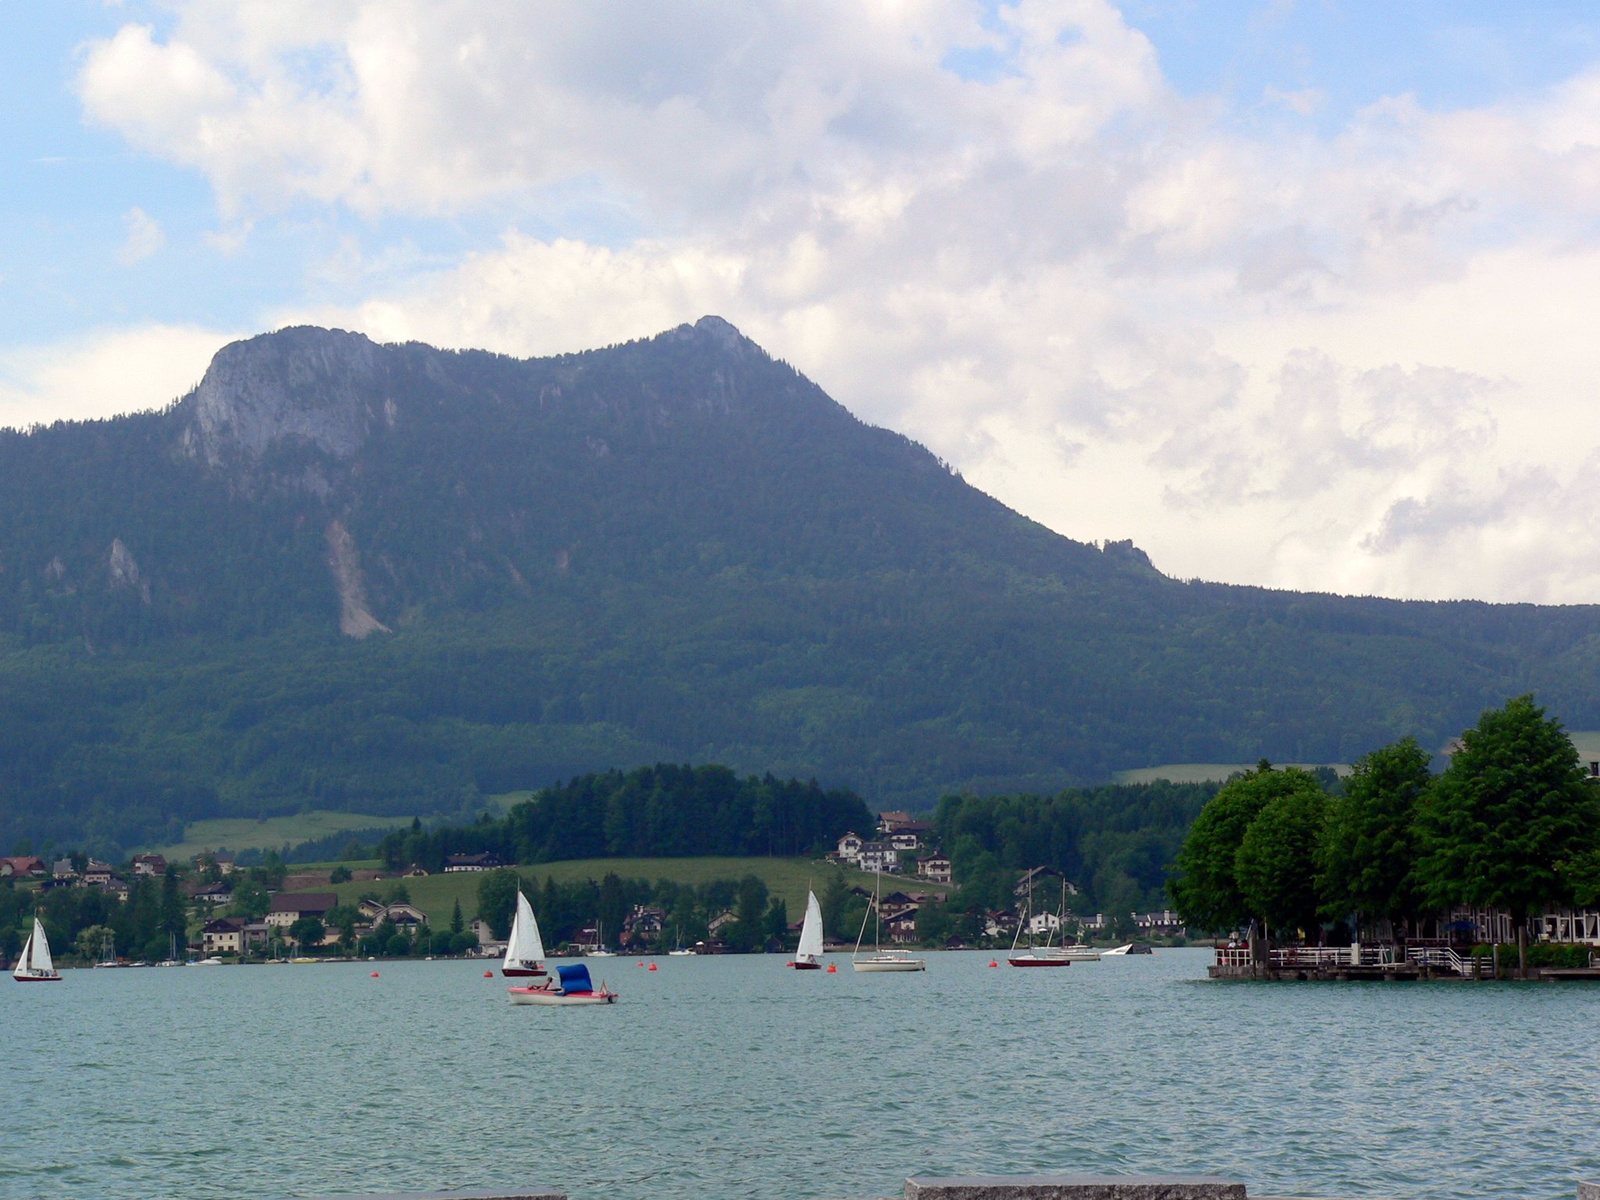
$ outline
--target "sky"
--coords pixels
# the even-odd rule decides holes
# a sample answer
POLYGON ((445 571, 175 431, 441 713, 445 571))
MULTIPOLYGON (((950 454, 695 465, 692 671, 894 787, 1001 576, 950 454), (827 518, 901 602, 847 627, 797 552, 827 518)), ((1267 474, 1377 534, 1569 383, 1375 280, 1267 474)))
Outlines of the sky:
POLYGON ((1600 603, 1600 69, 1600 15, 1588 4, 1309 0, 948 0, 537 4, 334 0, 0 0, 0 426, 96 417, 164 405, 197 383, 216 348, 237 337, 308 321, 399 339, 533 356, 617 343, 718 313, 866 420, 916 437, 989 494, 1079 541, 1134 539, 1171 576, 1397 597, 1600 603))

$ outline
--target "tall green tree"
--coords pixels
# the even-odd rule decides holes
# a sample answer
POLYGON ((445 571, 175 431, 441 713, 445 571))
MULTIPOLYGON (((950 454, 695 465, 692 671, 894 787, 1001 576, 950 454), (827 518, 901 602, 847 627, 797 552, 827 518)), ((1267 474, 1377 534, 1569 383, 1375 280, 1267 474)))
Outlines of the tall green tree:
POLYGON ((1237 858, 1249 826, 1262 809, 1276 797, 1303 785, 1302 777, 1316 781, 1304 772, 1275 770, 1263 759, 1256 768, 1230 781, 1201 810, 1179 850, 1174 873, 1167 883, 1168 894, 1184 922, 1195 929, 1223 930, 1245 924, 1254 915, 1244 897, 1237 875, 1237 858))
POLYGON ((488 923, 495 938, 508 938, 516 904, 516 898, 519 880, 516 872, 509 869, 496 869, 485 873, 479 882, 477 916, 488 923))
POLYGON ((449 930, 451 934, 459 934, 463 932, 464 922, 459 897, 454 901, 449 930))
POLYGON ((1385 919, 1394 924, 1417 913, 1421 903, 1416 872, 1419 855, 1417 812, 1431 784, 1430 757, 1413 736, 1360 757, 1341 792, 1330 800, 1327 823, 1317 852, 1317 887, 1323 916, 1334 921, 1354 913, 1360 922, 1385 919))
POLYGON ((1518 921, 1520 968, 1526 972, 1526 919, 1548 904, 1571 904, 1584 880, 1584 866, 1600 849, 1600 793, 1585 779, 1576 750, 1560 724, 1527 694, 1483 713, 1477 725, 1462 735, 1461 746, 1437 782, 1421 812, 1424 853, 1419 872, 1428 901, 1439 908, 1459 903, 1503 909, 1518 921))
POLYGON ((1277 773, 1284 787, 1263 806, 1247 827, 1236 855, 1235 872, 1240 894, 1247 911, 1259 918, 1274 935, 1297 929, 1309 931, 1316 923, 1318 903, 1315 882, 1315 854, 1327 817, 1328 797, 1319 782, 1310 773, 1291 769, 1277 773))

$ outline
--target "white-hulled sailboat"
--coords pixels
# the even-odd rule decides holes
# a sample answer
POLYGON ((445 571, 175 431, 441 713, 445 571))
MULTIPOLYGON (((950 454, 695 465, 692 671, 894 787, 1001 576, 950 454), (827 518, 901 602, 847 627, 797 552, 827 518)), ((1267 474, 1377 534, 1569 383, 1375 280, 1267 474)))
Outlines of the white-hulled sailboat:
POLYGON ((545 953, 539 928, 531 906, 519 889, 517 893, 517 906, 502 967, 502 975, 510 977, 544 977, 547 973, 544 965, 545 953))
POLYGON ((808 889, 808 902, 795 958, 787 965, 798 970, 821 970, 823 951, 823 936, 822 917, 818 901, 814 893, 808 889))
POLYGON ((18 982, 35 982, 60 981, 63 977, 54 968, 47 937, 41 922, 36 916, 32 930, 23 948, 18 962, 13 972, 13 978, 18 982))
POLYGON ((907 952, 896 950, 884 951, 881 946, 881 925, 880 914, 881 872, 876 876, 874 897, 868 914, 865 914, 852 960, 853 969, 857 972, 909 972, 926 970, 926 960, 910 956, 907 952), (860 951, 868 915, 873 916, 875 931, 875 944, 873 953, 863 956, 860 951))

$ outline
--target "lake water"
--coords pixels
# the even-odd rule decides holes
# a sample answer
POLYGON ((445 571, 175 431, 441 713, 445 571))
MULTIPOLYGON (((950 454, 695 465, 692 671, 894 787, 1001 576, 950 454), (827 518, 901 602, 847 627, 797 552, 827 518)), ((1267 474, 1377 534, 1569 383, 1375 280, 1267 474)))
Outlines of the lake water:
POLYGON ((1578 1179, 1600 1177, 1600 987, 1536 984, 1248 984, 1205 981, 1209 951, 1185 950, 1043 971, 987 968, 988 954, 931 954, 926 975, 864 975, 786 970, 778 957, 662 958, 655 973, 622 958, 590 963, 623 993, 617 1006, 582 1009, 512 1007, 502 978, 483 979, 481 963, 411 962, 345 965, 73 972, 58 986, 0 986, 0 1197, 236 1198, 541 1184, 581 1197, 829 1198, 897 1195, 908 1173, 1052 1171, 1218 1173, 1243 1179, 1253 1195, 1575 1198, 1578 1179))

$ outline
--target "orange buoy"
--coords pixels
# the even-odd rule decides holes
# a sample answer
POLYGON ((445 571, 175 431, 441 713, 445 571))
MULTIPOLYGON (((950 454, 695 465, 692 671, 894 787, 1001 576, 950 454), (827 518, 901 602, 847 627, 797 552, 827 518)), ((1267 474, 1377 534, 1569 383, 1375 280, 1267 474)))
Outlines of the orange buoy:
POLYGON ((484 971, 484 978, 493 978, 493 971, 484 971))
POLYGON ((648 969, 651 971, 656 971, 658 968, 657 964, 652 962, 649 965, 648 969))
POLYGON ((987 965, 991 968, 998 968, 998 962, 994 960, 990 960, 992 961, 987 965))
POLYGON ((827 968, 827 973, 837 973, 837 969, 836 965, 830 964, 827 968))
POLYGON ((370 978, 379 978, 381 973, 374 971, 370 973, 370 978))

